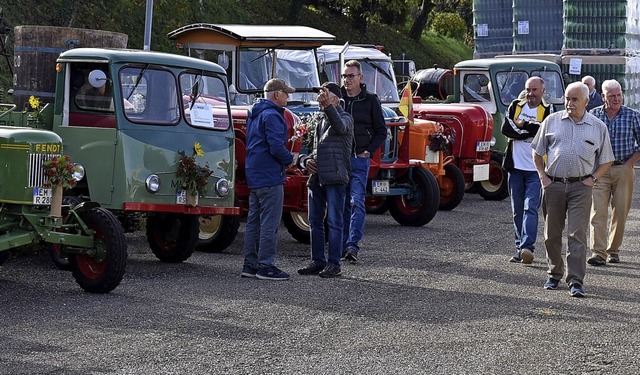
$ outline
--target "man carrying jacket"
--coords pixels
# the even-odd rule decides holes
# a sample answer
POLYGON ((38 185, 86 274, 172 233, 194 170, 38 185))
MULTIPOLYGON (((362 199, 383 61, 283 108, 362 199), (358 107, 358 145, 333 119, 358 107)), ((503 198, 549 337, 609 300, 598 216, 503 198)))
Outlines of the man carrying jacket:
POLYGON ((286 147, 288 129, 283 116, 288 97, 295 89, 287 85, 284 80, 275 78, 268 81, 264 87, 265 98, 257 101, 249 112, 247 121, 246 152, 246 178, 250 190, 249 205, 244 241, 244 264, 241 276, 269 280, 288 280, 289 274, 275 267, 275 258, 277 239, 277 230, 281 220, 284 195, 284 186, 287 167, 293 163, 293 156, 286 147))
POLYGON ((508 172, 508 184, 511 201, 515 234, 515 254, 510 258, 510 262, 521 262, 525 264, 531 264, 534 258, 534 251, 538 228, 538 213, 541 201, 541 182, 536 171, 531 152, 531 143, 539 128, 541 123, 551 112, 553 108, 542 98, 545 91, 543 78, 538 77, 531 77, 525 83, 526 98, 522 99, 516 99, 510 104, 501 129, 502 134, 508 137, 508 143, 502 167, 508 172))
POLYGON ((342 94, 339 86, 332 82, 324 83, 318 96, 318 103, 325 116, 315 132, 313 143, 313 151, 310 155, 301 157, 299 164, 311 173, 308 185, 308 196, 309 218, 311 230, 311 262, 304 268, 297 271, 300 275, 319 274, 320 277, 335 277, 341 275, 340 260, 342 252, 343 230, 343 212, 345 204, 346 188, 350 177, 353 136, 353 119, 340 105, 342 94), (328 227, 328 259, 325 253, 325 211, 328 227))
POLYGON ((369 159, 383 143, 386 138, 387 133, 381 105, 376 95, 366 91, 366 86, 362 82, 363 77, 360 63, 354 59, 346 62, 341 76, 344 82, 342 92, 345 103, 345 110, 353 117, 354 125, 354 139, 355 149, 351 157, 351 175, 349 184, 347 188, 347 197, 344 212, 343 255, 345 259, 353 263, 357 261, 358 251, 360 250, 359 243, 364 234, 365 216, 365 203, 366 189, 369 170, 369 159))

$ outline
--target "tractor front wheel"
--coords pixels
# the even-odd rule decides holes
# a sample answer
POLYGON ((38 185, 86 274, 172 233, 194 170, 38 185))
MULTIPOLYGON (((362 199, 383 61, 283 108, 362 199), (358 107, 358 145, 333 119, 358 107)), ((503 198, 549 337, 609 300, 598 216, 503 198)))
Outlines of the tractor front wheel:
POLYGON ((289 211, 282 214, 283 223, 292 237, 301 243, 310 244, 310 226, 308 216, 308 212, 297 212, 289 211))
POLYGON ((412 167, 411 173, 406 173, 397 180, 399 185, 408 185, 411 191, 406 195, 389 197, 389 211, 393 218, 400 224, 404 226, 422 226, 430 222, 434 217, 438 210, 440 197, 439 187, 436 179, 432 173, 422 167, 412 167))
POLYGON ((369 214, 380 215, 386 213, 388 210, 387 198, 378 196, 367 196, 365 201, 365 205, 366 213, 369 214))
POLYGON ((495 201, 500 201, 509 196, 507 178, 507 172, 502 167, 503 154, 493 151, 492 150, 489 168, 489 179, 484 181, 480 181, 476 183, 478 193, 486 200, 495 201))
POLYGON ((155 214, 148 217, 146 223, 146 233, 148 242, 152 251, 157 258, 164 262, 176 263, 185 261, 192 255, 198 242, 199 223, 197 215, 173 214, 155 214))
POLYGON ((448 164, 444 166, 445 174, 439 187, 440 189, 440 194, 439 209, 448 211, 452 210, 460 204, 464 196, 465 190, 465 182, 463 173, 455 164, 448 164))
POLYGON ((240 215, 202 215, 198 217, 199 227, 197 250, 212 253, 217 253, 221 252, 231 245, 237 236, 240 223, 240 215))

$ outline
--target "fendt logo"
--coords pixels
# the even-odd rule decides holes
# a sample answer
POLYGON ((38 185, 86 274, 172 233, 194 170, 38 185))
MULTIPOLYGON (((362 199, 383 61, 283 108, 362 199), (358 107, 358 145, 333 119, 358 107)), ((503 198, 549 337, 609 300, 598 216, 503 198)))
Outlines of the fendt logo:
POLYGON ((43 143, 33 144, 34 152, 37 153, 58 154, 62 153, 61 152, 61 144, 60 144, 43 143))

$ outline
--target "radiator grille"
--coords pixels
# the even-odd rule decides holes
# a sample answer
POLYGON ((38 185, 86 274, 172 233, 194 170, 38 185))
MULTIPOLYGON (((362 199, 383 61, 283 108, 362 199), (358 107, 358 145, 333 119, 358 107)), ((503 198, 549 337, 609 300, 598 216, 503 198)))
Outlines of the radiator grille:
POLYGON ((47 179, 44 173, 42 166, 45 161, 49 160, 54 157, 60 156, 56 154, 30 154, 29 163, 29 176, 28 187, 44 187, 46 183, 47 179))

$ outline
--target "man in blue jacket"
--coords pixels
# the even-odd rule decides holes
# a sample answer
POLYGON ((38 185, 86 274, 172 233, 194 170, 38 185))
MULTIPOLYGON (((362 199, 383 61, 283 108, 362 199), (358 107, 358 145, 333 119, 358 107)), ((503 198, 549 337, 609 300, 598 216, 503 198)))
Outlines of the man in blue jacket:
POLYGON ((287 167, 293 163, 293 156, 286 147, 288 131, 284 118, 284 112, 289 94, 296 91, 283 80, 275 78, 268 81, 264 87, 265 98, 257 101, 249 112, 247 121, 246 156, 245 168, 248 186, 250 190, 249 201, 249 210, 244 239, 244 264, 241 276, 269 280, 287 280, 290 275, 274 266, 277 241, 277 230, 281 220, 287 167))

